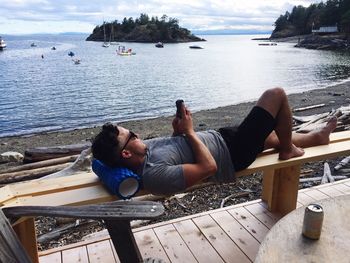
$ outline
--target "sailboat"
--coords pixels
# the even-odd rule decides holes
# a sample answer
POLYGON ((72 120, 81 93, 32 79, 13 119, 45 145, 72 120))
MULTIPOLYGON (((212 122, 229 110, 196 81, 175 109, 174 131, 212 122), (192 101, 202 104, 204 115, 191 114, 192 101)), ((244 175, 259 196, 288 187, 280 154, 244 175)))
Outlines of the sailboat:
POLYGON ((111 25, 111 30, 110 41, 110 45, 119 45, 119 43, 115 42, 114 39, 114 28, 112 23, 111 25), (113 42, 111 42, 112 39, 113 42))
POLYGON ((104 44, 103 42, 102 47, 108 48, 110 45, 110 43, 106 42, 106 35, 105 26, 105 22, 103 23, 104 37, 104 44))

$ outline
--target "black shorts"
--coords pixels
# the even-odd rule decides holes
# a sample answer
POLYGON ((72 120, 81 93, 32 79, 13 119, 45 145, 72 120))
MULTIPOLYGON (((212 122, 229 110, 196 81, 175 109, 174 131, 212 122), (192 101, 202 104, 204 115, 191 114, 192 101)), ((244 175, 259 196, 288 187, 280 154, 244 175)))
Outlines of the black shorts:
POLYGON ((258 106, 255 106, 248 115, 238 127, 228 127, 220 128, 219 131, 226 143, 228 147, 235 170, 236 171, 242 170, 248 167, 264 149, 265 140, 274 129, 276 124, 274 117, 264 109, 258 106))

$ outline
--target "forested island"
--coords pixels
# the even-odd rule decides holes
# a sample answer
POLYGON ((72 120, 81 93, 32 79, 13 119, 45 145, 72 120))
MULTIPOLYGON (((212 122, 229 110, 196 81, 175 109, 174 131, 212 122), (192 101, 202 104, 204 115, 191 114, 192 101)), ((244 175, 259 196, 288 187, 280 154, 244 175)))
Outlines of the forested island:
POLYGON ((291 12, 287 11, 284 15, 280 15, 274 24, 275 28, 272 33, 270 39, 275 39, 297 36, 301 36, 297 45, 297 47, 303 47, 313 49, 324 49, 328 50, 341 49, 349 49, 350 45, 349 41, 350 27, 350 0, 329 0, 327 1, 316 4, 312 4, 308 7, 298 6, 294 6, 291 12))
POLYGON ((153 43, 157 42, 172 43, 199 41, 205 41, 205 40, 194 35, 187 29, 179 26, 179 19, 168 17, 167 15, 163 15, 160 19, 156 16, 151 18, 146 14, 141 14, 139 18, 133 19, 132 17, 126 18, 126 16, 120 24, 117 20, 112 22, 104 23, 100 26, 96 26, 91 35, 85 40, 90 41, 101 41, 124 42, 136 42, 153 43))

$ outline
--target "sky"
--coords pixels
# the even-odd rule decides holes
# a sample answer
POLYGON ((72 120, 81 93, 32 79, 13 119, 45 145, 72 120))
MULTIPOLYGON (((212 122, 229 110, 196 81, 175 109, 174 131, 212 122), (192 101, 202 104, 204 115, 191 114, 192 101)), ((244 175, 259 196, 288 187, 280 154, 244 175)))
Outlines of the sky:
POLYGON ((185 27, 193 32, 221 31, 230 32, 249 32, 262 33, 271 32, 274 28, 273 24, 280 15, 292 10, 293 6, 298 5, 308 6, 312 3, 321 2, 316 0, 242 0, 139 0, 33 0, 2 0, 0 6, 0 34, 8 34, 15 35, 39 33, 53 33, 76 32, 91 33, 96 25, 101 25, 103 21, 110 22, 116 20, 121 21, 125 17, 137 18, 142 13, 147 13, 150 17, 155 16, 161 17, 165 13, 168 17, 177 18, 181 27, 185 27))

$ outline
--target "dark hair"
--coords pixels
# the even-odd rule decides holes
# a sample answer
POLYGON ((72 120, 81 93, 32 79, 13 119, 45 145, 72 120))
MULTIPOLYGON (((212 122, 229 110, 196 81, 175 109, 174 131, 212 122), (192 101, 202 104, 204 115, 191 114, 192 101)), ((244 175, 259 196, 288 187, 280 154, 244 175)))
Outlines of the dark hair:
POLYGON ((119 147, 119 143, 117 139, 119 132, 117 125, 113 125, 112 123, 108 122, 102 126, 102 129, 98 135, 93 139, 92 146, 92 153, 94 158, 100 160, 106 165, 111 167, 115 167, 119 165, 120 158, 119 147))

